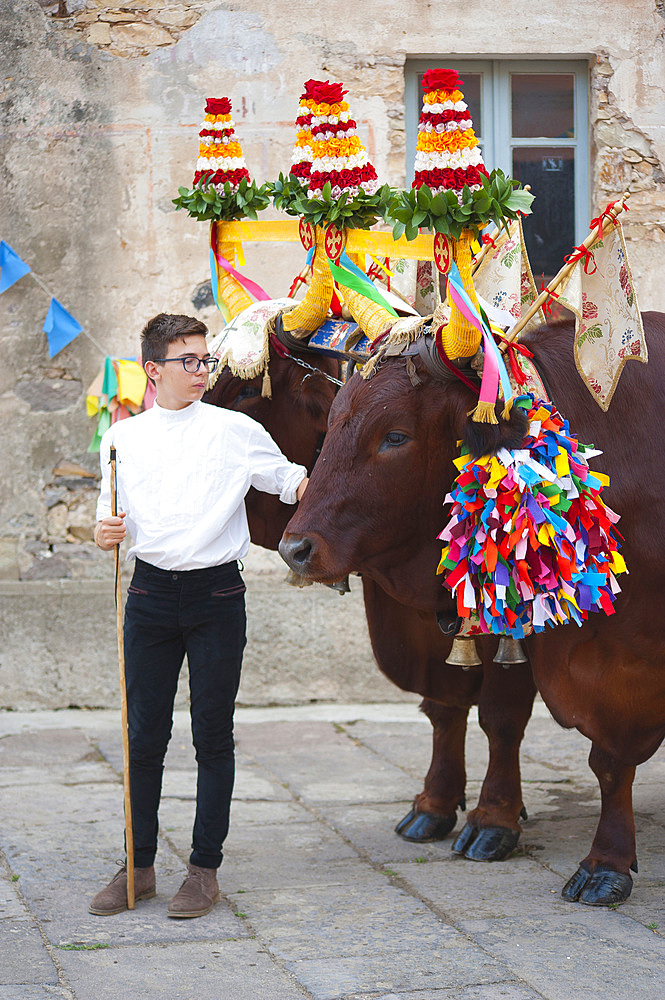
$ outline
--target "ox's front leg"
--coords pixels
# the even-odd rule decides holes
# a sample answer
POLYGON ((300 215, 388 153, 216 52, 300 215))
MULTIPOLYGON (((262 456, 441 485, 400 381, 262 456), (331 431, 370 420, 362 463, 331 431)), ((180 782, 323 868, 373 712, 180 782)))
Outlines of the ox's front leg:
POLYGON ((469 707, 449 707, 425 698, 420 707, 432 724, 432 759, 424 784, 424 789, 415 797, 411 811, 399 822, 395 829, 404 839, 414 842, 426 842, 444 839, 454 827, 457 819, 456 806, 465 807, 464 795, 466 778, 465 767, 465 739, 469 707))
POLYGON ((601 794, 601 816, 590 852, 563 888, 562 895, 564 899, 595 906, 606 906, 623 902, 628 898, 632 890, 632 879, 629 870, 637 871, 634 819, 632 805, 632 787, 636 767, 624 765, 593 744, 589 757, 589 764, 599 782, 601 794))
POLYGON ((522 798, 519 756, 520 747, 531 712, 536 691, 529 664, 512 664, 506 671, 485 654, 484 673, 479 702, 479 722, 488 739, 489 747, 489 763, 477 807, 469 813, 466 826, 452 847, 453 851, 473 861, 497 861, 505 859, 516 847, 521 831, 518 818, 527 818, 522 798))

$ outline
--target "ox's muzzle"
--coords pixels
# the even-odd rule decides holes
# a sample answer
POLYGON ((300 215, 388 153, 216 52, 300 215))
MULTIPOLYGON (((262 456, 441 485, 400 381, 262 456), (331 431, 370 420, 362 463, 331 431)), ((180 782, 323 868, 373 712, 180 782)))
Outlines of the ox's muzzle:
POLYGON ((293 571, 301 576, 307 577, 311 575, 312 558, 315 546, 312 540, 306 536, 298 535, 289 536, 285 534, 279 544, 278 549, 281 556, 287 564, 293 571))

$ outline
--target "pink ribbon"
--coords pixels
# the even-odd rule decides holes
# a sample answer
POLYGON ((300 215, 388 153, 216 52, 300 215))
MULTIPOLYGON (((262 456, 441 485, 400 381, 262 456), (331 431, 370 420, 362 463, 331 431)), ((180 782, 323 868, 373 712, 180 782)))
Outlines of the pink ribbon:
POLYGON ((270 300, 270 296, 255 282, 239 273, 221 253, 216 252, 215 256, 218 263, 224 270, 230 274, 256 299, 265 301, 270 300))
POLYGON ((492 339, 489 335, 480 319, 469 307, 459 290, 455 281, 448 280, 448 292, 455 305, 462 314, 482 335, 485 348, 483 370, 479 400, 494 405, 497 401, 499 385, 499 372, 498 361, 495 354, 496 348, 492 339))

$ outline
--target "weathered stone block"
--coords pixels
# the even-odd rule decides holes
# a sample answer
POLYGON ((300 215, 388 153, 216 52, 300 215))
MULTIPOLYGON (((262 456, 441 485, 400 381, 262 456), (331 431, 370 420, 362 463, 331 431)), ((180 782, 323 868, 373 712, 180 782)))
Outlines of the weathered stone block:
POLYGON ((87 37, 89 43, 96 45, 103 45, 110 44, 111 38, 110 25, 101 21, 97 21, 89 26, 87 37))
POLYGON ((200 16, 199 12, 183 10, 170 10, 166 10, 156 11, 153 16, 154 20, 162 24, 174 27, 185 28, 189 27, 196 23, 200 16))
POLYGON ((57 503, 48 511, 47 518, 47 527, 49 538, 53 540, 58 539, 63 539, 66 537, 69 512, 65 503, 57 503))
POLYGON ((136 49, 143 49, 174 44, 174 39, 165 29, 153 24, 141 22, 136 22, 131 24, 115 24, 111 26, 111 33, 112 43, 119 48, 136 49))
POLYGON ((27 377, 20 378, 13 389, 17 396, 29 405, 32 411, 53 412, 67 409, 76 404, 81 395, 82 387, 80 382, 75 379, 32 377, 27 377))
POLYGON ((17 549, 18 548, 16 539, 8 537, 6 538, 0 538, 0 580, 17 580, 19 577, 19 570, 17 549))

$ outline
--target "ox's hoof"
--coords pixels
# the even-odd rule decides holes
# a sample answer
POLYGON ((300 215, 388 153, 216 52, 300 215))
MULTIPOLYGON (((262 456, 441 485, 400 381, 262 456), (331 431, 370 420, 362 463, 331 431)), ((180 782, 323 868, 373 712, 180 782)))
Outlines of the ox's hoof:
POLYGON ((501 861, 510 855, 517 845, 521 832, 509 828, 497 827, 479 828, 467 823, 459 836, 452 846, 453 852, 475 861, 501 861))
POLYGON ((412 808, 408 814, 395 826, 395 832, 407 841, 420 843, 444 840, 456 824, 456 812, 448 816, 442 816, 434 813, 420 812, 412 808))
POLYGON ((632 889, 632 879, 630 875, 621 873, 604 866, 598 866, 592 874, 581 865, 564 887, 561 894, 564 899, 571 902, 578 902, 592 906, 606 906, 615 905, 623 902, 630 896, 632 889))

